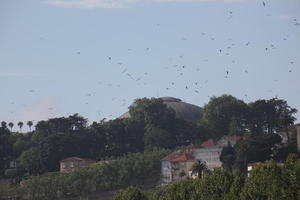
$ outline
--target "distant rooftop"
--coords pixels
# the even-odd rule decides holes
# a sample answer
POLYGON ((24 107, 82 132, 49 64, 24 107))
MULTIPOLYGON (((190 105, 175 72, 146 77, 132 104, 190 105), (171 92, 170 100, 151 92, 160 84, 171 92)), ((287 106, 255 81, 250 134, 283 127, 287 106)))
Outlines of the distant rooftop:
POLYGON ((60 161, 61 162, 76 161, 91 161, 91 159, 84 158, 74 157, 69 157, 67 158, 66 158, 60 161))
MULTIPOLYGON (((195 122, 199 121, 202 117, 202 108, 198 106, 191 104, 183 102, 181 99, 172 97, 163 97, 159 98, 162 99, 164 104, 166 104, 168 108, 170 108, 174 110, 176 114, 176 117, 183 119, 187 121, 195 122)), ((129 118, 130 116, 129 112, 127 112, 120 116, 120 118, 129 118)))
POLYGON ((194 156, 192 154, 184 152, 174 152, 161 159, 162 161, 177 162, 181 162, 185 161, 194 160, 194 156))

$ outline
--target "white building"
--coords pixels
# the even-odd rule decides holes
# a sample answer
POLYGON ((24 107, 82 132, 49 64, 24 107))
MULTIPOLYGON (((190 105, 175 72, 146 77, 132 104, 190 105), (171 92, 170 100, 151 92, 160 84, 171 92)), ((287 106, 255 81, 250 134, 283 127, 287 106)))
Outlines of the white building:
POLYGON ((191 169, 194 163, 198 160, 205 162, 208 169, 212 170, 218 168, 222 166, 222 162, 220 160, 220 156, 223 148, 230 143, 232 146, 236 144, 236 142, 242 138, 239 136, 225 136, 216 142, 211 139, 197 145, 190 145, 186 148, 184 150, 171 153, 161 160, 161 180, 162 184, 166 184, 175 181, 182 180, 183 178, 192 177, 191 169))

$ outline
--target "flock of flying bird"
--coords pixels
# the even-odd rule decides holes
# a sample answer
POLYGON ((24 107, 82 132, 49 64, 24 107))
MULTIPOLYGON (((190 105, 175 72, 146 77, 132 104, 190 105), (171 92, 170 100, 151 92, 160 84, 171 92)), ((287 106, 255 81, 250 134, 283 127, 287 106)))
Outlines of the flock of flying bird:
MULTIPOLYGON (((112 62, 119 66, 120 70, 120 75, 129 80, 134 81, 137 85, 144 86, 148 85, 148 82, 145 80, 150 73, 145 71, 141 74, 137 75, 131 72, 128 67, 124 67, 125 63, 116 60, 112 55, 107 57, 108 62, 112 62)), ((185 90, 189 90, 194 93, 199 94, 202 87, 210 81, 208 80, 201 81, 203 82, 198 81, 194 82, 190 85, 186 85, 182 86, 185 90)), ((175 65, 165 68, 167 69, 171 68, 176 73, 178 77, 183 77, 188 66, 179 64, 173 64, 175 65)), ((222 54, 226 56, 230 56, 230 50, 235 47, 235 43, 231 43, 231 44, 224 48, 220 48, 215 51, 219 54, 222 54)), ((103 87, 114 87, 119 88, 123 86, 121 84, 111 83, 103 81, 96 82, 103 87)), ((118 101, 120 104, 120 106, 126 106, 128 102, 125 98, 113 97, 111 101, 118 101)), ((177 84, 175 80, 167 84, 169 85, 163 88, 167 91, 173 89, 177 84)), ((229 79, 231 75, 230 69, 224 69, 224 78, 229 79)), ((274 44, 272 44, 264 48, 266 52, 276 48, 274 44)), ((88 99, 95 95, 95 92, 90 92, 85 95, 88 99)), ((295 26, 299 26, 300 25, 297 19, 291 19, 295 26)), ((229 15, 228 19, 231 19, 233 16, 233 11, 229 11, 229 15)), ((213 41, 217 38, 211 36, 207 36, 209 40, 213 41)), ((251 45, 251 42, 246 42, 243 46, 247 47, 251 45)), ((27 91, 30 93, 35 93, 36 91, 35 89, 31 89, 27 91)), ((97 110, 98 117, 102 116, 101 110, 97 110)), ((150 47, 147 47, 143 50, 147 52, 151 51, 150 47)), ((79 56, 83 53, 81 51, 77 51, 75 55, 79 56)), ((197 66, 194 70, 198 73, 201 69, 197 66)), ((243 69, 243 73, 247 74, 249 73, 248 69, 243 69)), ((287 40, 290 35, 286 35, 282 40, 287 40)), ((179 60, 180 59, 184 58, 183 54, 178 56, 179 60)), ((205 32, 201 33, 203 37, 208 35, 205 32)), ((55 108, 49 106, 48 110, 54 110, 55 108)), ((266 2, 262 2, 263 7, 267 6, 266 2)), ((182 37, 181 40, 187 40, 187 37, 182 37)), ((203 59, 202 62, 208 62, 208 59, 203 59)), ((290 65, 294 65, 294 61, 290 61, 290 65)), ((288 72, 291 73, 293 69, 288 69, 288 72)), ((127 48, 128 51, 134 51, 130 48, 127 48)), ((86 100, 85 104, 87 105, 90 103, 86 100)), ((237 61, 233 60, 230 62, 234 63, 237 61)), ((247 98, 247 93, 243 95, 247 98)), ((11 104, 15 104, 12 101, 11 104)), ((109 117, 113 117, 110 114, 109 117)))

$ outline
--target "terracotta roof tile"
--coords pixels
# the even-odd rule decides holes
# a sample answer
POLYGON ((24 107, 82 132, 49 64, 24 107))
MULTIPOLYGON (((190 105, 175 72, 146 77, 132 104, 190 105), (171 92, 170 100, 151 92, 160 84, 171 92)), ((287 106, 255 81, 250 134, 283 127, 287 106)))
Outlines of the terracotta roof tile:
POLYGON ((170 154, 163 158, 162 161, 178 162, 182 162, 192 160, 194 160, 194 156, 192 154, 184 152, 174 152, 170 154))
POLYGON ((61 162, 76 161, 91 161, 91 159, 84 158, 74 157, 69 157, 67 158, 66 158, 60 161, 61 162))

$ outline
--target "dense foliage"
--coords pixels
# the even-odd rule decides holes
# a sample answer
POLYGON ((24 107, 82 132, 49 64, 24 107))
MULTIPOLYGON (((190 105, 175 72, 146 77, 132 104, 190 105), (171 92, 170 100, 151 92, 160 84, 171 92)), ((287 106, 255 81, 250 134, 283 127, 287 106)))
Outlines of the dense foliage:
MULTIPOLYGON (((158 148, 173 149, 193 143, 200 143, 210 138, 217 140, 226 134, 244 137, 234 146, 229 145, 222 151, 221 160, 225 171, 219 172, 212 176, 208 176, 201 181, 207 180, 208 185, 216 179, 222 177, 225 185, 229 182, 236 185, 243 182, 243 178, 231 176, 236 173, 246 174, 246 165, 251 162, 261 162, 272 159, 278 161, 284 160, 288 154, 297 152, 295 137, 291 133, 291 128, 295 120, 293 115, 298 111, 289 106, 285 100, 275 98, 268 100, 259 100, 247 103, 230 95, 223 95, 219 97, 212 97, 203 109, 203 117, 197 124, 177 118, 176 113, 165 105, 161 99, 151 98, 137 99, 129 108, 130 118, 118 118, 110 121, 102 120, 88 125, 88 120, 77 114, 66 117, 55 118, 44 121, 40 121, 35 125, 35 129, 31 132, 33 125, 32 121, 16 123, 21 132, 12 132, 14 124, 2 121, 0 129, 0 178, 9 179, 13 187, 17 187, 21 180, 29 176, 27 180, 21 183, 26 183, 27 195, 37 199, 42 198, 33 196, 40 194, 45 195, 46 191, 38 186, 49 185, 54 187, 48 199, 54 199, 53 195, 59 196, 70 195, 79 196, 95 191, 119 188, 131 185, 152 184, 158 181, 161 155, 144 159, 142 152, 149 152, 158 148), (68 175, 48 172, 55 172, 59 170, 59 161, 70 156, 89 158, 96 161, 115 160, 87 169, 77 171, 68 175), (280 130, 286 133, 287 143, 284 147, 281 143, 281 137, 277 134, 280 130), (29 127, 30 132, 22 134, 22 129, 25 124, 29 127), (126 156, 119 160, 113 159, 121 156, 126 156), (17 164, 16 168, 9 166, 12 164, 17 164), (219 175, 212 180, 210 178, 219 175), (156 159, 157 163, 151 161, 156 159)), ((228 190, 231 196, 226 198, 235 199, 237 193, 240 194, 240 188, 233 188, 227 186, 219 190, 228 190)), ((194 171, 199 173, 204 170, 194 165, 194 171)), ((202 191, 207 197, 214 190, 202 191)), ((196 187, 194 182, 186 181, 192 187, 196 187)))
POLYGON ((130 197, 135 196, 138 194, 147 194, 147 199, 150 200, 288 200, 295 200, 300 199, 300 162, 296 155, 290 155, 284 164, 279 164, 271 161, 265 163, 251 171, 249 178, 242 175, 228 173, 224 170, 220 169, 216 170, 210 174, 205 174, 202 178, 190 179, 173 183, 150 192, 144 192, 137 189, 130 188, 128 193, 122 191, 116 196, 125 199, 131 200, 130 197), (131 193, 137 193, 134 195, 131 193))
MULTIPOLYGON (((4 175, 4 169, 8 168, 10 161, 17 161, 31 175, 35 175, 59 170, 59 161, 67 157, 74 156, 88 158, 95 160, 102 160, 107 157, 124 155, 128 153, 141 152, 155 148, 173 148, 179 145, 183 145, 195 140, 202 141, 206 138, 201 134, 196 124, 191 123, 175 117, 174 111, 166 107, 161 100, 155 99, 139 99, 130 108, 131 118, 122 119, 118 118, 114 120, 106 121, 94 122, 88 127, 87 120, 77 114, 67 117, 55 118, 44 121, 40 121, 35 125, 35 130, 26 134, 16 133, 11 133, 4 121, 0 130, 0 176, 4 175)), ((20 130, 23 125, 20 122, 20 130)), ((32 123, 27 125, 31 127, 32 123)))
MULTIPOLYGON (((170 152, 166 150, 155 150, 153 151, 148 151, 144 153, 134 153, 118 158, 98 163, 89 167, 83 168, 67 173, 52 172, 41 175, 31 177, 21 182, 21 186, 15 190, 15 192, 10 194, 20 195, 20 198, 35 200, 42 200, 44 199, 53 200, 65 197, 82 197, 92 193, 97 192, 121 188, 123 188, 131 185, 136 186, 152 187, 159 181, 160 167, 160 159, 170 152)), ((0 200, 1 198, 1 192, 0 194, 0 200)))

